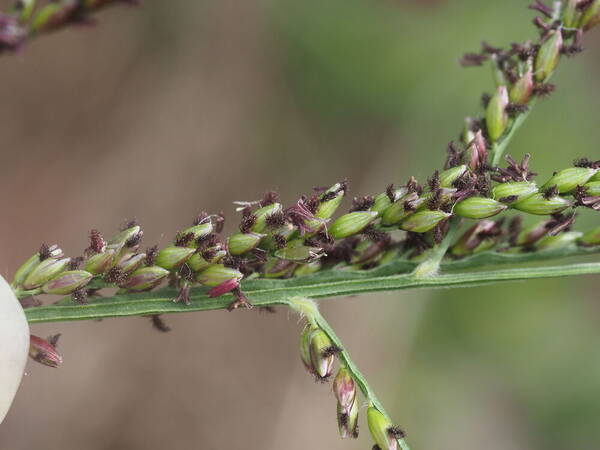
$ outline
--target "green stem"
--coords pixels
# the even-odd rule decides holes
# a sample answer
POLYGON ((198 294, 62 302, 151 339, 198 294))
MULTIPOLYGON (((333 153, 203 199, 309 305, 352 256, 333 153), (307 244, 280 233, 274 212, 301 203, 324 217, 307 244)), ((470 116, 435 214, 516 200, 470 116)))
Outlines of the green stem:
MULTIPOLYGON (((368 402, 374 406, 393 423, 390 417, 385 410, 382 404, 373 391, 363 374, 362 374, 339 338, 326 320, 317 309, 313 313, 313 320, 327 335, 333 344, 341 349, 339 356, 368 402)), ((410 448, 404 439, 399 439, 398 442, 402 450, 410 450, 410 448)))
POLYGON ((520 128, 527 118, 535 104, 535 99, 530 102, 529 107, 527 111, 519 115, 514 121, 510 129, 504 137, 500 141, 493 144, 491 154, 492 162, 492 166, 497 167, 500 163, 503 155, 507 147, 515 133, 520 128))
POLYGON ((441 263, 456 235, 458 231, 460 220, 458 217, 453 217, 450 221, 448 231, 442 241, 434 247, 428 258, 417 266, 412 273, 413 276, 418 279, 430 277, 435 275, 438 273, 441 263))
MULTIPOLYGON (((555 266, 451 273, 447 273, 423 279, 417 279, 409 273, 397 274, 397 267, 407 262, 397 262, 369 271, 353 271, 333 270, 313 275, 283 280, 269 280, 263 279, 249 280, 243 283, 242 289, 255 306, 270 306, 287 304, 283 300, 295 296, 314 298, 329 298, 361 293, 421 288, 464 287, 495 282, 525 280, 587 274, 600 274, 600 262, 555 266), (396 268, 396 274, 389 273, 396 268)), ((110 297, 101 297, 93 299, 89 304, 81 305, 69 301, 59 304, 29 308, 25 312, 30 323, 82 320, 89 320, 112 317, 137 316, 223 309, 227 308, 234 298, 230 294, 215 298, 208 297, 206 288, 194 288, 191 293, 191 304, 187 306, 173 301, 178 292, 170 287, 159 290, 138 294, 121 294, 110 297)))

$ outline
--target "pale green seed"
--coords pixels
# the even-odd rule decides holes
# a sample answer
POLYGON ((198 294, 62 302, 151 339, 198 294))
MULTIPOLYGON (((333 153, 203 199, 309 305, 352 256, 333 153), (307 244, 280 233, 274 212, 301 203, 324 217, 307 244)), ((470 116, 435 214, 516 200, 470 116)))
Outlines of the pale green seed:
POLYGON ((509 203, 513 203, 520 200, 539 191, 536 183, 526 182, 507 182, 496 185, 492 190, 493 199, 500 201, 502 199, 506 199, 510 197, 517 197, 509 203))
POLYGON ((377 217, 378 213, 371 211, 356 211, 344 215, 338 218, 329 228, 329 234, 336 239, 341 239, 355 234, 361 231, 374 221, 377 217))
POLYGON ((484 197, 470 197, 457 203, 454 207, 453 212, 459 216, 472 219, 484 219, 495 215, 507 209, 506 205, 493 199, 484 197))
POLYGON ((546 199, 542 193, 536 193, 512 205, 512 207, 518 210, 532 214, 539 215, 549 215, 561 212, 573 205, 572 202, 560 196, 556 196, 546 199))
POLYGON ((444 188, 448 188, 452 187, 453 183, 462 176, 464 175, 467 170, 467 165, 460 165, 455 167, 450 168, 440 173, 440 186, 444 188))
POLYGON ((560 171, 551 177, 542 187, 542 189, 546 189, 556 185, 559 193, 569 193, 575 190, 577 186, 586 184, 598 171, 598 169, 579 167, 571 167, 560 171))
POLYGON ((266 235, 257 233, 236 233, 229 237, 228 244, 228 248, 231 255, 240 255, 250 251, 256 248, 262 239, 266 235))
POLYGON ((452 214, 441 211, 422 210, 413 214, 400 223, 400 229, 417 233, 423 233, 431 230, 432 229, 445 219, 451 216, 452 214))

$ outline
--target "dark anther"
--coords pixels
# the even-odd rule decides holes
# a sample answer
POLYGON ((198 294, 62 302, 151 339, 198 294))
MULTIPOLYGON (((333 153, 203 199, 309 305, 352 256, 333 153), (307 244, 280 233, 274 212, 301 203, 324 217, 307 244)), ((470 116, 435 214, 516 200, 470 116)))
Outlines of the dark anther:
POLYGON ((165 333, 170 332, 171 328, 167 325, 161 317, 161 316, 156 314, 150 316, 151 322, 154 329, 160 332, 165 333))
POLYGON ((573 163, 574 167, 593 168, 593 169, 600 168, 600 160, 594 161, 593 161, 588 158, 584 157, 585 158, 580 158, 575 160, 573 163))
POLYGON ((279 234, 274 234, 273 237, 276 247, 280 249, 285 247, 287 243, 287 241, 285 237, 283 235, 279 234))
POLYGON ((285 223, 285 217, 283 211, 279 211, 269 215, 265 218, 267 226, 272 229, 276 229, 282 227, 285 223))
POLYGON ((46 243, 42 243, 40 247, 39 254, 40 261, 43 261, 51 257, 51 252, 50 248, 46 243))
POLYGON ((469 67, 480 66, 488 59, 487 55, 476 53, 465 53, 458 62, 463 67, 469 67))
POLYGON ((176 239, 174 243, 175 246, 185 247, 186 246, 191 242, 192 242, 194 238, 194 234, 191 232, 183 234, 178 234, 176 239))
POLYGON ((201 211, 196 217, 192 223, 193 226, 196 226, 201 224, 207 222, 209 215, 205 211, 201 211))
POLYGON ((263 198, 260 202, 260 206, 262 207, 276 203, 279 201, 279 194, 273 191, 269 191, 264 194, 263 198))
POLYGON ((509 115, 511 117, 515 117, 520 114, 527 112, 529 108, 527 105, 518 104, 514 103, 509 103, 506 107, 506 111, 509 115))
POLYGON ((126 247, 130 248, 134 247, 140 243, 144 232, 140 231, 139 232, 126 241, 125 244, 126 247))
POLYGON ((84 258, 80 256, 72 258, 71 259, 68 264, 68 270, 76 270, 80 267, 84 260, 84 258))
POLYGON ((357 211, 365 211, 372 207, 374 203, 374 200, 372 196, 366 196, 362 197, 356 197, 353 199, 352 206, 350 210, 350 212, 357 211))
POLYGON ((137 219, 133 219, 131 220, 130 220, 123 222, 120 228, 121 231, 127 230, 128 229, 139 225, 137 219))
POLYGON ((121 269, 117 267, 114 267, 110 269, 104 274, 104 279, 107 283, 111 283, 119 285, 120 284, 126 279, 126 275, 121 269))
POLYGON ((388 428, 387 432, 389 436, 395 439, 402 439, 406 437, 406 433, 400 428, 396 426, 391 426, 393 427, 388 428))
POLYGON ((239 228, 242 233, 246 233, 250 232, 251 227, 256 223, 257 217, 253 214, 245 214, 246 210, 244 210, 244 215, 240 224, 239 228))
POLYGON ((515 195, 511 195, 509 196, 503 197, 498 199, 499 202, 504 203, 511 203, 517 200, 519 196, 515 195))
POLYGON ((83 288, 82 288, 75 291, 71 294, 71 297, 75 303, 83 305, 83 304, 87 304, 87 300, 88 296, 87 294, 87 290, 83 288))
POLYGON ((433 175, 429 178, 428 179, 428 184, 429 188, 432 192, 440 189, 440 175, 438 170, 436 170, 433 175))
POLYGON ((448 169, 462 164, 463 159, 465 151, 457 147, 455 143, 452 140, 447 147, 447 156, 445 164, 443 169, 448 169))
POLYGON ((156 257, 158 253, 158 247, 159 246, 155 245, 146 250, 145 265, 149 266, 153 266, 155 263, 156 257))
POLYGON ((559 194, 559 193, 558 189, 556 185, 553 185, 543 190, 542 192, 545 199, 550 199, 554 197, 559 194))
POLYGON ((533 92, 534 94, 535 95, 541 98, 545 98, 552 94, 556 89, 556 85, 548 83, 539 83, 534 86, 533 92))
POLYGON ((92 229, 90 232, 90 246, 83 252, 87 255, 91 255, 94 254, 101 253, 105 250, 106 244, 103 238, 101 233, 96 229, 92 229))
POLYGON ((333 345, 326 348, 322 351, 322 357, 325 358, 339 354, 342 350, 340 347, 333 345))
POLYGON ((394 203, 395 201, 395 188, 394 184, 391 184, 387 186, 386 190, 386 194, 390 202, 394 203))
POLYGON ((487 108, 488 105, 491 99, 491 95, 488 93, 484 92, 484 94, 483 92, 480 99, 481 103, 481 104, 484 109, 487 108))

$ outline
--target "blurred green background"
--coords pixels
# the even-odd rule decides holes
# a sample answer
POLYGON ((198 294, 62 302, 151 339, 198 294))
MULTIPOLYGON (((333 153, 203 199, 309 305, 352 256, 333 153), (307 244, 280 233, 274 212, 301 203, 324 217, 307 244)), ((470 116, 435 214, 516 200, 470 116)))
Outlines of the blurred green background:
MULTIPOLYGON (((496 46, 535 37, 526 1, 359 0, 167 1, 147 1, 138 9, 120 7, 98 14, 98 27, 72 29, 36 40, 21 55, 1 57, 0 114, 0 199, 4 211, 0 225, 0 269, 6 277, 44 241, 60 243, 68 253, 77 254, 85 247, 87 230, 97 227, 108 235, 126 218, 136 216, 145 227, 145 244, 165 243, 201 209, 234 215, 231 201, 258 199, 266 189, 278 189, 287 203, 314 187, 349 178, 352 195, 372 194, 414 175, 423 180, 443 162, 445 145, 459 133, 464 115, 478 114, 481 92, 492 89, 489 69, 461 69, 456 62, 464 51, 476 51, 482 38, 496 46)), ((595 449, 600 421, 600 377, 598 277, 580 277, 437 291, 411 291, 328 301, 322 308, 397 422, 406 429, 413 450, 595 449)), ((13 410, 0 431, 2 449, 239 449, 371 448, 365 422, 359 441, 343 442, 336 436, 335 403, 328 386, 314 385, 298 360, 298 321, 282 310, 276 315, 216 312, 167 317, 173 332, 160 336, 142 318, 35 326, 34 334, 63 333, 64 365, 56 371, 31 364, 13 410)), ((585 54, 561 63, 553 81, 559 85, 555 95, 540 103, 508 149, 515 158, 532 152, 534 169, 544 178, 581 155, 599 159, 600 31, 587 35, 585 54)), ((583 230, 599 220, 583 213, 579 224, 583 230)))

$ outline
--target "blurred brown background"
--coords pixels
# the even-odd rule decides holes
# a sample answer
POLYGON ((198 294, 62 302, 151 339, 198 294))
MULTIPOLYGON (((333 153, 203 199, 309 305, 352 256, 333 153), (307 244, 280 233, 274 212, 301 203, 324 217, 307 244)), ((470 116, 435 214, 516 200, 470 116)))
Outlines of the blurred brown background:
MULTIPOLYGON (((147 2, 140 8, 115 7, 98 15, 99 27, 78 27, 36 40, 21 55, 0 57, 0 205, 0 270, 6 277, 43 242, 58 243, 71 255, 85 249, 88 230, 95 227, 110 235, 124 219, 136 217, 145 228, 145 244, 165 243, 201 210, 225 212, 234 227, 233 200, 256 200, 267 189, 278 189, 286 203, 317 186, 349 178, 352 194, 374 193, 413 174, 422 179, 443 160, 444 145, 457 134, 465 114, 477 113, 479 94, 491 85, 488 70, 461 70, 455 62, 463 51, 476 49, 481 38, 500 45, 534 36, 525 2, 309 0, 147 2)), ((10 414, 0 430, 0 448, 13 450, 226 449, 364 449, 372 446, 365 427, 359 441, 343 442, 337 436, 335 404, 328 385, 314 385, 298 359, 298 320, 282 310, 275 314, 210 312, 165 317, 173 331, 165 335, 155 332, 144 318, 34 326, 33 333, 43 336, 61 331, 65 364, 56 371, 32 363, 10 414)), ((407 431, 414 450, 596 449, 600 412, 600 381, 598 277, 582 277, 448 291, 414 291, 326 301, 324 311, 394 417, 407 431)), ((509 151, 517 157, 532 151, 535 167, 544 176, 583 155, 598 158, 598 130, 600 32, 587 37, 587 53, 560 65, 557 95, 539 106, 509 151)), ((584 216, 580 225, 592 226, 593 216, 584 216)))

